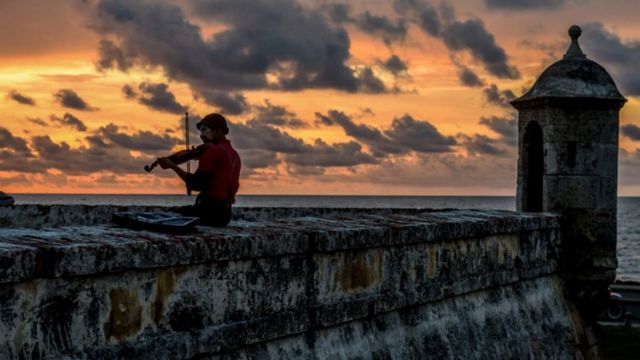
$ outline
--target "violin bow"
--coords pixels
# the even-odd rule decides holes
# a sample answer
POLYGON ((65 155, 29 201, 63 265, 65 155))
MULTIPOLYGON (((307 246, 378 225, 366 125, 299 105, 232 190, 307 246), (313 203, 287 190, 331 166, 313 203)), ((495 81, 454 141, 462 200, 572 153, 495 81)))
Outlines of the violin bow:
MULTIPOLYGON (((185 136, 186 150, 188 151, 190 147, 189 137, 189 123, 188 112, 185 112, 185 136)), ((190 161, 186 161, 186 169, 187 173, 190 173, 190 161)), ((191 197, 191 189, 187 183, 187 195, 191 197)))

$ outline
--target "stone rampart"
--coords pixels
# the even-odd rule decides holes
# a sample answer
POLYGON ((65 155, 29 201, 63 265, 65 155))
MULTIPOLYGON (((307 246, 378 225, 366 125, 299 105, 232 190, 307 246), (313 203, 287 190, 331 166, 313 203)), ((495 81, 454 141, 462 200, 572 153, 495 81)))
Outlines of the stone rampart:
POLYGON ((109 224, 110 215, 116 210, 152 211, 159 208, 118 208, 103 206, 19 206, 0 209, 0 335, 0 358, 61 359, 129 358, 133 359, 258 358, 516 358, 529 357, 572 358, 584 355, 585 336, 579 317, 565 297, 564 284, 557 275, 561 236, 558 216, 544 213, 530 214, 501 211, 459 210, 264 209, 238 209, 235 220, 226 228, 198 227, 196 234, 174 235, 128 230, 109 224))

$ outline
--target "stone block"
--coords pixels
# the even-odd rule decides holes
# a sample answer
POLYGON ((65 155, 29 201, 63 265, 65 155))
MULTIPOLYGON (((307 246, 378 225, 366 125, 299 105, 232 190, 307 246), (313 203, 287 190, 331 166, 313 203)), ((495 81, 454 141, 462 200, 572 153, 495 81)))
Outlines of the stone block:
POLYGON ((543 209, 552 212, 561 212, 565 209, 572 208, 597 208, 600 195, 601 178, 597 176, 575 176, 553 175, 548 175, 543 177, 543 209))
POLYGON ((564 142, 560 143, 544 143, 545 163, 545 173, 549 175, 594 175, 606 177, 617 177, 617 159, 618 151, 617 146, 608 144, 590 143, 573 143, 564 142), (573 156, 573 166, 569 163, 573 156))

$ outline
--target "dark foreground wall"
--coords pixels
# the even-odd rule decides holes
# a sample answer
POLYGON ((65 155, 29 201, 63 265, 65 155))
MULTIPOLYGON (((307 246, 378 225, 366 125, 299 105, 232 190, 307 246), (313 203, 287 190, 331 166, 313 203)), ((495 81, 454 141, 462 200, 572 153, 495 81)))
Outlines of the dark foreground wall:
POLYGON ((566 299, 564 285, 556 275, 560 234, 558 217, 550 214, 524 214, 501 211, 452 210, 448 211, 408 210, 241 209, 232 225, 223 229, 199 227, 196 234, 178 236, 126 230, 108 223, 113 207, 61 206, 22 206, 0 209, 0 358, 65 358, 74 359, 117 358, 153 359, 226 358, 444 358, 521 358, 526 357, 579 358, 588 352, 580 319, 566 299))

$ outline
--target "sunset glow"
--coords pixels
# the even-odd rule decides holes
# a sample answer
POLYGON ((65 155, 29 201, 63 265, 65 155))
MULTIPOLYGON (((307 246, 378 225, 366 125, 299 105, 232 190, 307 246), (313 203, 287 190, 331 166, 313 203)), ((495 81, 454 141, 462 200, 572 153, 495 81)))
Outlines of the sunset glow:
POLYGON ((640 196, 640 26, 637 21, 640 5, 632 1, 563 0, 510 2, 493 0, 433 2, 426 0, 353 1, 239 0, 139 0, 40 1, 30 0, 0 2, 0 115, 0 190, 9 193, 184 193, 183 184, 170 172, 159 170, 147 175, 142 166, 184 147, 183 113, 190 112, 192 144, 200 143, 193 123, 209 112, 222 112, 231 124, 230 138, 243 160, 240 194, 460 195, 514 195, 517 156, 515 110, 507 103, 530 87, 542 70, 562 57, 569 43, 567 30, 574 22, 584 30, 579 42, 587 56, 605 66, 628 101, 621 113, 619 194, 640 196))

